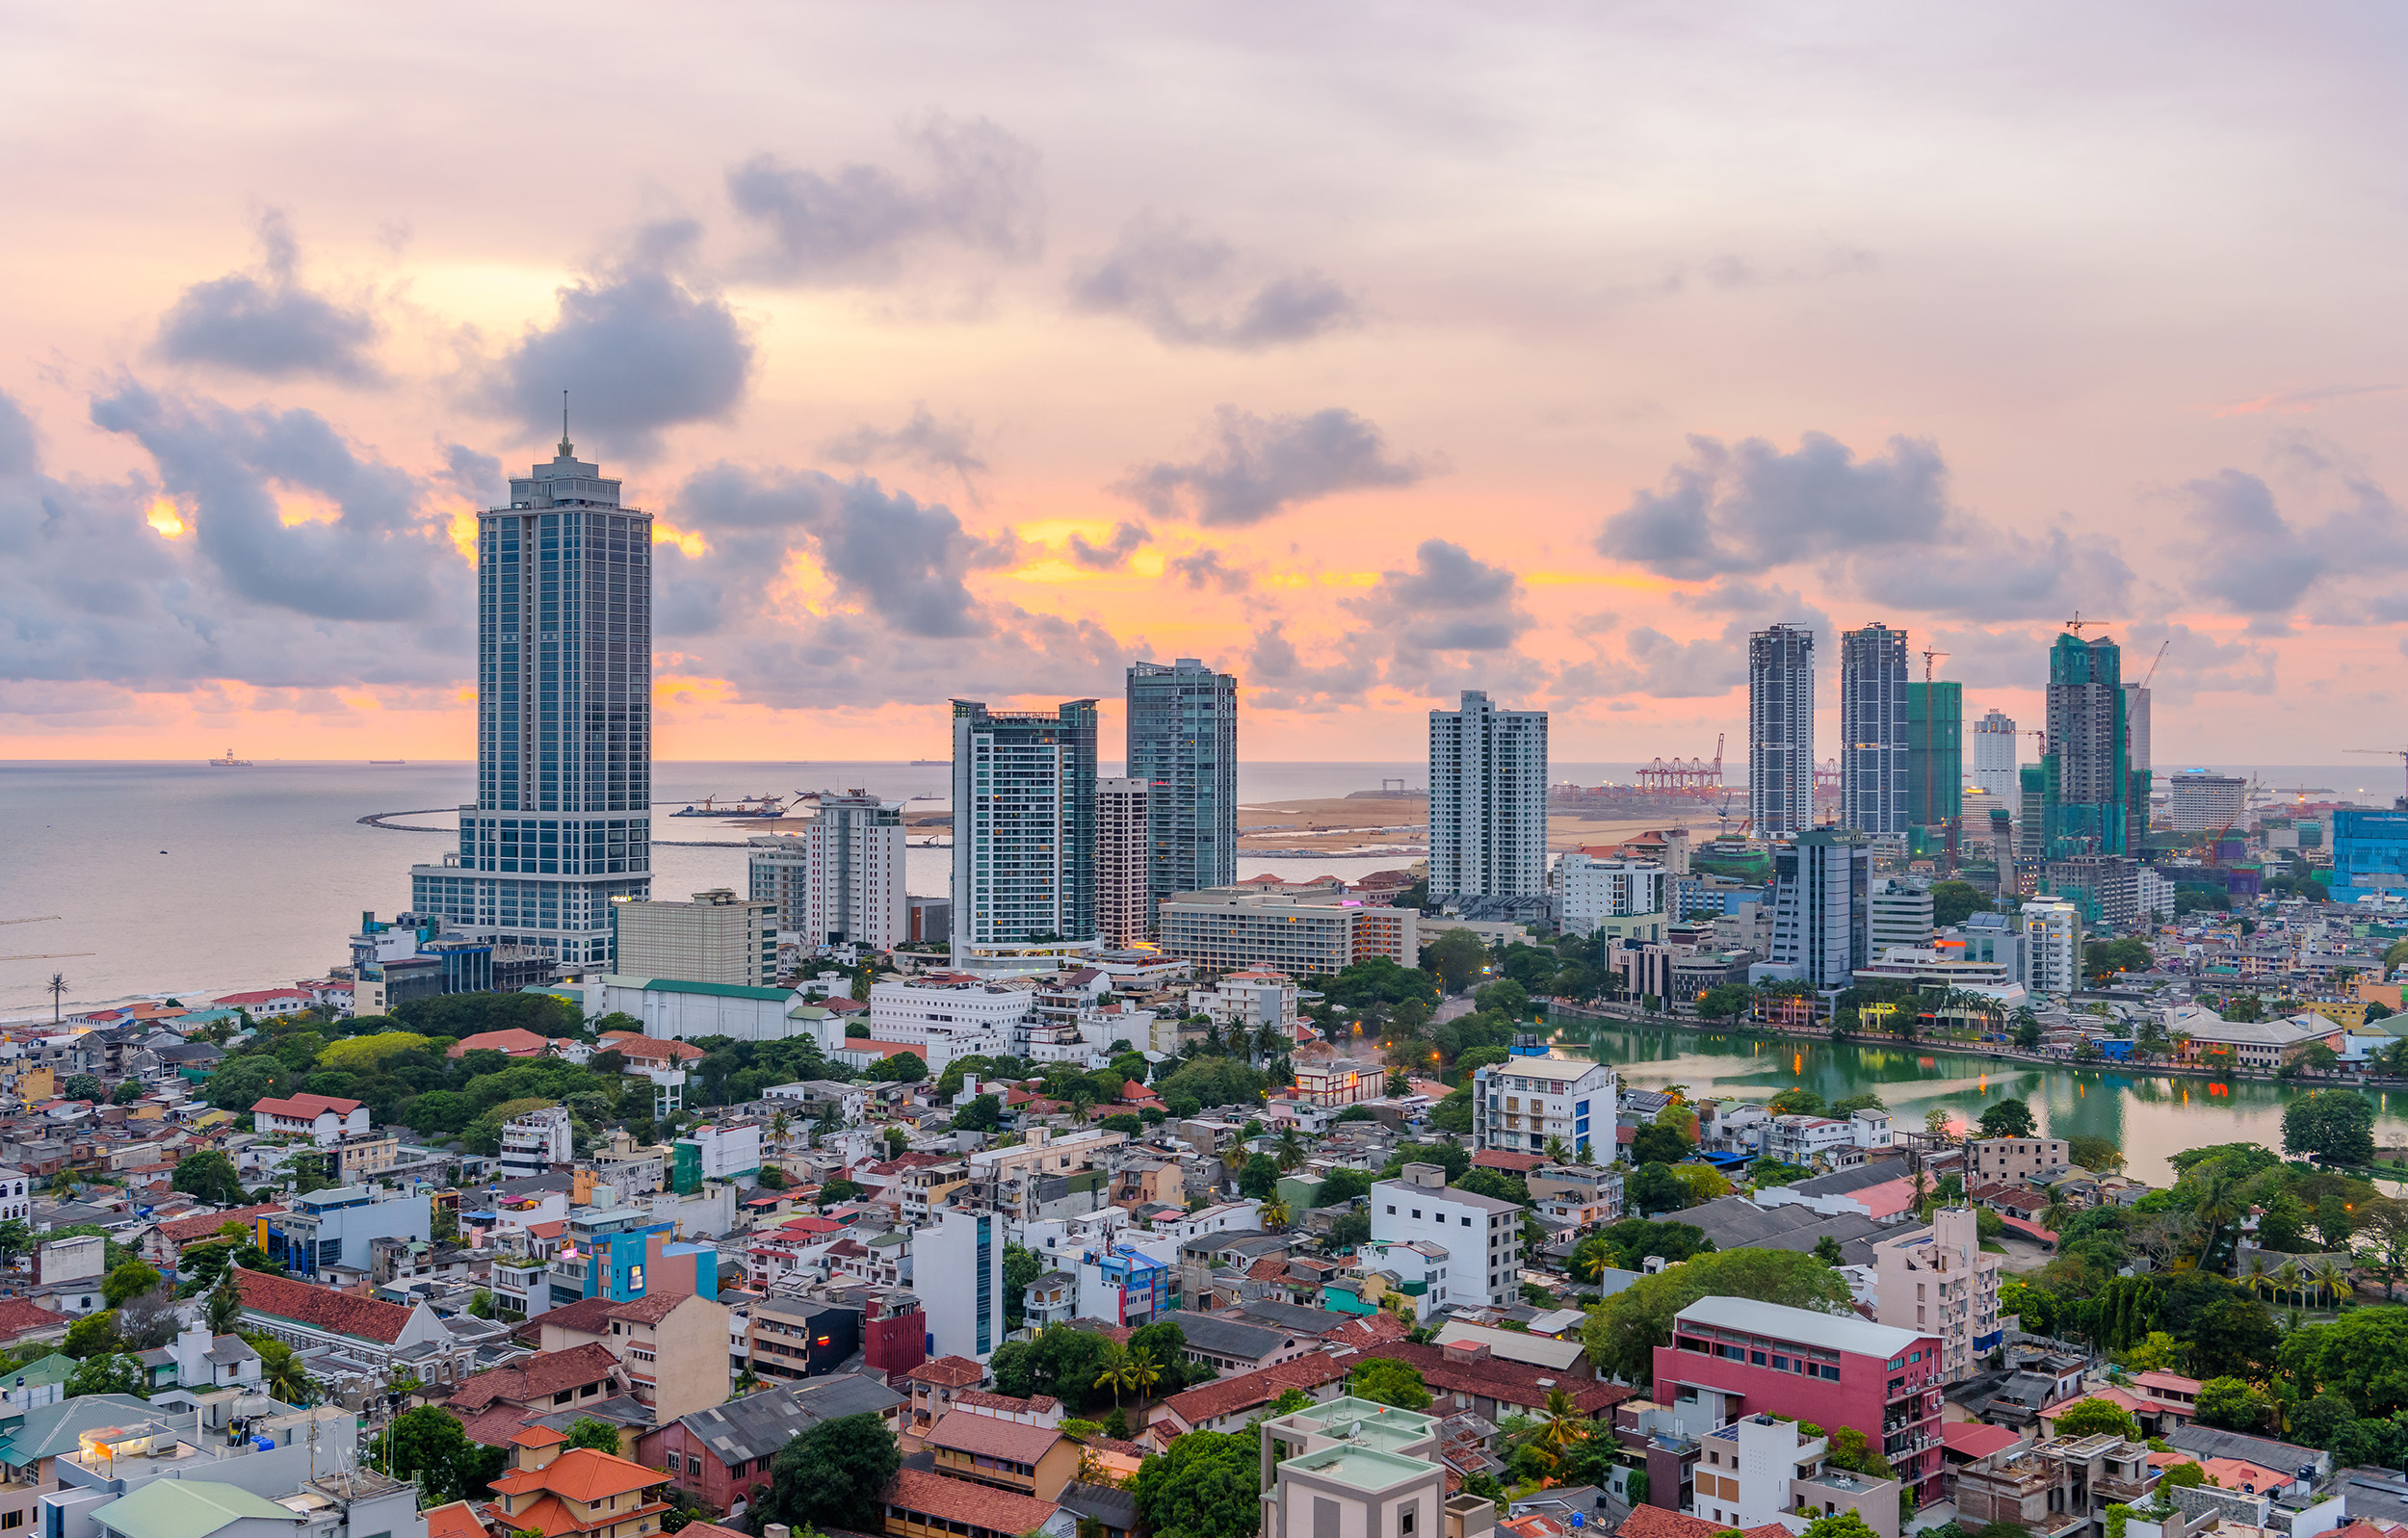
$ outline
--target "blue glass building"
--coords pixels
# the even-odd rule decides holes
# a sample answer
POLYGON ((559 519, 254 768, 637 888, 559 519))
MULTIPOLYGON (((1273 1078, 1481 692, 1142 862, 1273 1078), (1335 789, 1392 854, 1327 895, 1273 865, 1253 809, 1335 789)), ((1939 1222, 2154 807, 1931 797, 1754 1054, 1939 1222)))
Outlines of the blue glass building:
POLYGON ((2356 902, 2383 896, 2408 898, 2408 804, 2386 810, 2363 807, 2343 807, 2332 812, 2334 857, 2329 888, 2334 900, 2356 902))
POLYGON ((479 532, 478 800, 461 809, 459 849, 440 865, 412 868, 412 907, 474 933, 537 949, 568 963, 608 965, 613 959, 612 901, 649 896, 650 513, 620 507, 620 482, 600 477, 597 464, 576 460, 564 435, 555 460, 510 482, 510 503, 481 515, 479 532))
POLYGON ((1198 660, 1183 658, 1169 665, 1140 661, 1127 668, 1127 775, 1147 785, 1149 921, 1160 902, 1177 894, 1226 886, 1236 881, 1237 680, 1233 674, 1216 672, 1198 660))

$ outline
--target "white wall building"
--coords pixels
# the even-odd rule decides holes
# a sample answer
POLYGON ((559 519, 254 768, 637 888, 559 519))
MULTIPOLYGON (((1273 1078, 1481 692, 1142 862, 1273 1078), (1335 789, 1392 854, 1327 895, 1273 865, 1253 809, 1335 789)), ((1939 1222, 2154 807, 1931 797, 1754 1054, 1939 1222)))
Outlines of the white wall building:
POLYGON ((1373 1241, 1426 1241, 1448 1251, 1448 1302, 1484 1305, 1519 1301, 1520 1290, 1522 1210, 1518 1204, 1449 1187, 1443 1166, 1407 1162, 1398 1179, 1374 1183, 1369 1197, 1373 1241))
POLYGON ((947 973, 899 979, 883 979, 871 986, 869 1025, 873 1041, 924 1047, 931 1073, 938 1073, 956 1056, 972 1055, 1002 1056, 1012 1051, 1021 1022, 1033 1016, 1037 995, 1029 987, 947 973))
POLYGON ((1477 1069, 1473 1081, 1474 1146, 1529 1153, 1543 1151, 1550 1138, 1558 1138, 1573 1155, 1589 1146, 1602 1162, 1617 1158, 1617 1080, 1610 1065, 1593 1061, 1525 1056, 1477 1069))
POLYGON ((1823 991, 1850 986, 1855 971, 1871 959, 1870 893, 1872 851, 1860 833, 1816 827, 1797 834, 1793 844, 1776 846, 1773 860, 1775 878, 1771 949, 1767 960, 1750 967, 1750 981, 1805 981, 1823 991))
POLYGON ((752 838, 749 865, 750 896, 775 904, 778 928, 796 934, 806 952, 850 946, 887 951, 907 938, 903 806, 855 790, 820 795, 814 819, 799 835, 752 838))
POLYGON ((1574 850, 1561 855, 1555 868, 1554 881, 1559 925, 1566 933, 1585 935, 1593 931, 1599 919, 1665 912, 1666 880, 1673 874, 1663 866, 1642 861, 1596 858, 1574 850))
POLYGON ((691 1146, 695 1150, 701 1178, 707 1181, 724 1181, 757 1176, 762 1164, 763 1136, 761 1123, 746 1118, 704 1123, 677 1140, 671 1147, 691 1146))
POLYGON ((694 893, 691 901, 623 900, 611 904, 615 935, 615 971, 626 976, 717 984, 767 986, 775 979, 777 916, 773 903, 740 899, 732 889, 720 888, 694 893))
POLYGON ((363 1102, 301 1093, 286 1097, 260 1100, 251 1107, 254 1128, 260 1134, 308 1136, 321 1148, 332 1146, 349 1138, 365 1136, 371 1130, 371 1114, 363 1102))
POLYGON ((1499 710, 1481 691, 1464 691, 1458 710, 1429 712, 1429 816, 1428 898, 1434 903, 1457 897, 1542 895, 1547 885, 1548 715, 1544 712, 1499 710))
POLYGON ((1972 1376, 2001 1339, 1998 1312, 2002 1256, 1982 1252, 1974 1210, 1967 1206, 1937 1209, 1928 1227, 1875 1241, 1876 1320, 1881 1324, 1941 1339, 1943 1380, 1952 1382, 1972 1376))
POLYGON ((1191 989, 1189 996, 1190 1013, 1206 1015, 1226 1029, 1236 1027, 1251 1032, 1268 1026, 1275 1030, 1293 1030, 1297 1020, 1297 983, 1285 973, 1266 970, 1247 970, 1224 974, 1212 989, 1191 989))
POLYGON ((2205 770, 2193 769, 2172 773, 2167 780, 2167 809, 2172 827, 2178 832, 2213 832, 2241 820, 2247 781, 2239 776, 2209 773, 2205 770))
POLYGON ((1152 843, 1149 826, 1149 789, 1146 781, 1131 778, 1098 778, 1095 873, 1097 888, 1097 927, 1105 945, 1115 949, 1133 946, 1147 939, 1151 928, 1150 886, 1152 843))
POLYGON ((2026 988, 2035 994, 2069 995, 2081 985, 2081 910, 2071 903, 2052 900, 2026 901, 2019 912, 2022 925, 2026 988))
POLYGON ((927 1314, 932 1355, 959 1356, 984 1362, 1003 1342, 1006 1331, 1005 1254, 1007 1242, 1004 1218, 997 1214, 968 1212, 946 1209, 934 1213, 935 1222, 911 1231, 912 1287, 927 1314))
POLYGON ((1928 888, 1893 877, 1874 881, 1870 898, 1871 947, 1875 954, 1892 946, 1923 948, 1930 945, 1934 936, 1933 900, 1928 888))
POLYGON ((2019 741, 2015 720, 1994 708, 1972 724, 1974 754, 1973 781, 1994 804, 2013 808, 2019 799, 2019 741))
POLYGON ((0 1221, 25 1221, 31 1218, 30 1175, 26 1171, 12 1167, 0 1166, 0 1221))
POLYGON ((566 1165, 573 1160, 571 1115, 564 1107, 548 1107, 524 1113, 505 1121, 501 1131, 500 1159, 503 1179, 513 1180, 548 1173, 554 1164, 566 1165))
POLYGON ((822 1037, 819 1023, 827 1013, 798 991, 773 987, 686 982, 610 973, 587 982, 582 989, 583 1004, 588 1017, 623 1012, 643 1022, 643 1034, 656 1039, 694 1039, 721 1035, 740 1040, 778 1040, 798 1036, 822 1037))
POLYGON ((1445 1247, 1427 1240, 1374 1240, 1362 1245, 1356 1252, 1356 1271, 1363 1276, 1381 1271, 1395 1278, 1395 1289, 1409 1298, 1415 1323, 1426 1323, 1433 1313, 1449 1305, 1447 1279, 1453 1257, 1445 1247))

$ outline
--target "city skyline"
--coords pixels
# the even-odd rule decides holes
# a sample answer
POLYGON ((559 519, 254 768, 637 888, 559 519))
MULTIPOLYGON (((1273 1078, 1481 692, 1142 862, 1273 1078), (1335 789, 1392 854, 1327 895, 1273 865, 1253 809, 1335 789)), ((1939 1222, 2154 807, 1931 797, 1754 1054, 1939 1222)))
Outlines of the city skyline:
POLYGON ((1744 729, 1745 635, 1785 617, 1836 636, 1878 617, 1943 652, 1969 708, 2036 723, 2057 624, 2099 614, 2138 674, 2168 639, 2151 705, 2159 762, 2216 762, 2245 736, 2333 763, 2391 698, 2402 639, 2390 558, 2404 557, 2388 211, 2363 213, 2383 87, 2347 61, 2384 52, 2372 12, 2311 38, 2231 16, 2201 22, 2176 59, 2148 16, 2036 12, 1943 30, 1873 10, 1837 19, 1797 69, 1793 19, 1771 7, 1716 18, 1418 16, 1397 24, 1370 70, 1336 17, 1270 37, 1241 16, 1120 18, 1107 39, 1062 20, 948 13, 959 57, 893 17, 750 12, 743 59, 651 17, 580 30, 542 11, 496 21, 478 61, 372 107, 348 83, 444 25, 423 13, 265 40, 260 21, 201 33, 169 11, 128 40, 70 15, 28 42, 45 81, 0 112, 19 149, 29 224, 2 261, 15 292, 0 388, 0 598, 24 623, 0 643, 0 757, 466 757, 474 738, 472 517, 553 434, 565 388, 576 438, 659 517, 655 746, 663 759, 938 757, 947 698, 1108 701, 1130 661, 1185 654, 1238 676, 1254 759, 1416 759, 1425 715, 1471 687, 1549 713, 1562 762, 1689 757, 1744 729), (627 104, 614 120, 529 118, 493 70, 537 52, 627 104), (799 106, 779 66, 833 53, 847 65, 799 106), (666 70, 713 84, 707 122, 654 88, 666 70), (1346 91, 1294 92, 1288 69, 1329 71, 1346 91), (1198 147, 1195 115, 1248 127, 1198 147), (2064 73, 2069 29, 2098 70, 2064 73))

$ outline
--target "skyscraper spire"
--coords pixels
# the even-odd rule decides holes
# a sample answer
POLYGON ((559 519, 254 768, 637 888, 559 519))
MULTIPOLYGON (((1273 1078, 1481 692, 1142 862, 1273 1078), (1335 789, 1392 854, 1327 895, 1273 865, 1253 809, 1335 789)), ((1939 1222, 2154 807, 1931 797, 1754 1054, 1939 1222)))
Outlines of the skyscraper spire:
POLYGON ((560 456, 564 459, 573 457, 573 445, 569 437, 568 421, 568 390, 563 389, 563 435, 558 447, 560 456))

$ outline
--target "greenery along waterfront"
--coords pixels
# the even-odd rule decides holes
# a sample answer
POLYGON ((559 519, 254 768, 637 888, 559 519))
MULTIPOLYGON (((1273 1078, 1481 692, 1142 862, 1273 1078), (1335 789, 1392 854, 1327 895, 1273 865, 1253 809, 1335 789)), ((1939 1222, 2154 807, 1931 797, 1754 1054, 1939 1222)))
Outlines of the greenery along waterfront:
MULTIPOLYGON (((2104 1137, 2124 1151, 2126 1173, 2156 1186, 2174 1183, 2176 1156, 2187 1150, 2238 1141, 2282 1149, 2284 1108, 2312 1088, 2257 1081, 2221 1082, 2127 1069, 2008 1061, 1892 1041, 1769 1038, 1706 1030, 1562 1019, 1553 1028, 1550 1046, 1561 1056, 1593 1057, 1614 1064, 1625 1085, 1645 1089, 1682 1084, 1692 1098, 1734 1097, 1761 1102, 1794 1084, 1833 1101, 1867 1090, 1876 1093, 1901 1128, 1920 1127, 1927 1111, 1942 1108, 1960 1128, 1977 1120, 1986 1107, 2008 1097, 2028 1101, 2046 1135, 2104 1137)), ((2375 1115, 2375 1142, 2408 1142, 2408 1090, 2374 1088, 2364 1092, 2375 1115)))

